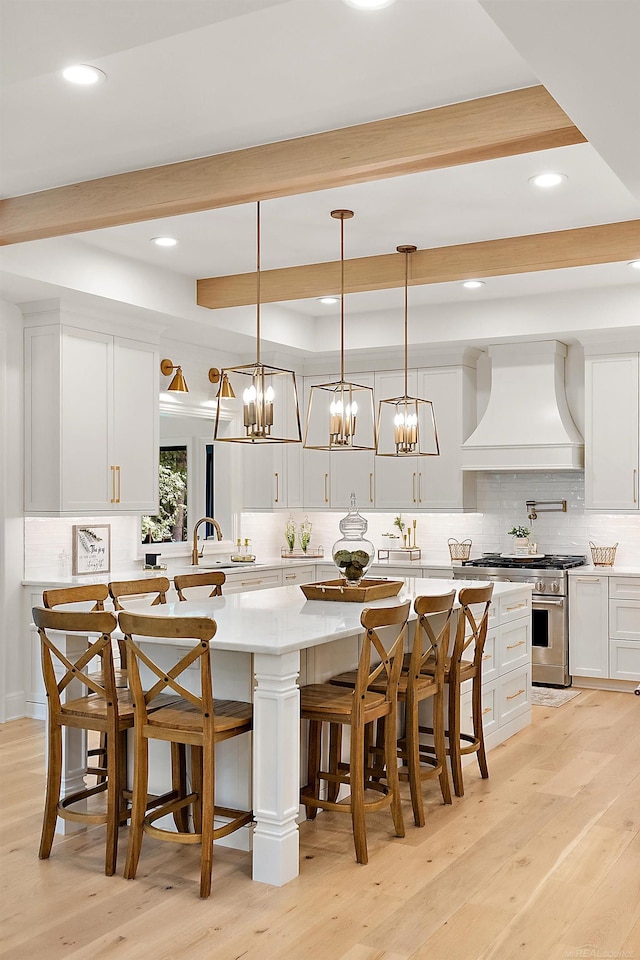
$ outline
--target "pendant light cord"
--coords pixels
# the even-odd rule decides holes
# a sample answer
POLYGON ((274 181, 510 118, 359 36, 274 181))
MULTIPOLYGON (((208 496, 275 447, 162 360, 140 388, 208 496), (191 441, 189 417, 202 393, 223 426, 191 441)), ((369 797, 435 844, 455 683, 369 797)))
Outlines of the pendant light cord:
POLYGON ((256 277, 257 281, 256 308, 256 353, 257 363, 259 364, 261 360, 260 345, 260 338, 261 334, 260 321, 261 283, 260 258, 261 225, 260 216, 260 201, 257 201, 256 259, 256 277))
POLYGON ((404 397, 408 396, 408 276, 409 252, 405 250, 405 254, 404 307, 404 397))
POLYGON ((341 264, 341 378, 341 382, 344 382, 344 276, 345 272, 344 251, 344 217, 340 219, 341 234, 341 246, 340 250, 341 264))

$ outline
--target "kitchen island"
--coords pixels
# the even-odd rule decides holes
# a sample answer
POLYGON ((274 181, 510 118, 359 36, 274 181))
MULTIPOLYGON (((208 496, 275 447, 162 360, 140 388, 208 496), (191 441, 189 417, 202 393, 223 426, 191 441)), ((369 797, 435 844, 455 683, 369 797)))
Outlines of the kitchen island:
MULTIPOLYGON (((212 644, 215 695, 254 700, 254 722, 252 761, 252 790, 255 825, 253 833, 253 879, 275 885, 283 885, 298 875, 299 838, 298 834, 301 742, 299 711, 299 683, 323 682, 336 672, 356 665, 362 604, 306 600, 298 586, 291 586, 144 608, 144 612, 156 616, 211 616, 219 627, 212 644)), ((485 724, 489 749, 530 723, 530 645, 531 591, 528 585, 496 582, 487 647, 485 724)), ((438 594, 466 586, 478 586, 478 581, 407 578, 398 597, 376 601, 368 606, 395 604, 422 594, 438 594)), ((181 641, 156 641, 166 647, 168 658, 174 657, 181 641)), ((233 771, 232 778, 241 778, 238 757, 225 768, 233 771)), ((127 607, 142 613, 142 605, 137 602, 127 607)))

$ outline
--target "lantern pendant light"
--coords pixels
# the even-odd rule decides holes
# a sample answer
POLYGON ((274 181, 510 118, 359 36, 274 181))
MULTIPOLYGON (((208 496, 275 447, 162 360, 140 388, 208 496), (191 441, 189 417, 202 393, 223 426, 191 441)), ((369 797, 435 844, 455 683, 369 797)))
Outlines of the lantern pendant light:
POLYGON ((418 249, 412 245, 403 245, 396 248, 398 253, 405 255, 404 307, 404 396, 379 401, 376 455, 381 456, 394 457, 439 456, 439 444, 432 401, 410 397, 408 393, 408 290, 409 256, 418 249))
POLYGON ((311 387, 305 430, 304 446, 309 449, 324 450, 375 450, 376 442, 373 388, 345 381, 344 346, 344 289, 345 285, 344 232, 344 221, 355 216, 351 210, 333 210, 331 216, 340 221, 340 266, 341 270, 340 319, 340 381, 315 385, 311 387))
POLYGON ((248 443, 266 443, 270 442, 291 443, 301 442, 301 430, 295 372, 265 364, 261 359, 261 334, 260 245, 261 235, 260 204, 258 200, 257 205, 257 230, 256 278, 257 284, 256 309, 256 360, 252 364, 226 368, 220 371, 220 387, 218 391, 214 436, 214 440, 248 443), (241 428, 233 435, 223 435, 225 418, 221 416, 222 401, 226 404, 228 410, 242 422, 241 428), (235 397, 242 398, 241 409, 239 401, 235 397))

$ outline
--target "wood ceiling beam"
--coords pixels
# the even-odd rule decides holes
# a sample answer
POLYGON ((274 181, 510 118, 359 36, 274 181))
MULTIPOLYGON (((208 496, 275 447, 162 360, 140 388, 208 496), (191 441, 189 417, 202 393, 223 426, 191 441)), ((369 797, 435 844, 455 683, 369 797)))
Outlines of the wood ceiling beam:
POLYGON ((294 139, 68 185, 0 201, 0 244, 7 244, 62 235, 314 191, 584 142, 584 137, 543 86, 536 86, 451 105, 294 139))
MULTIPOLYGON (((629 260, 640 257, 640 219, 546 233, 420 250, 411 255, 409 285, 420 285, 517 274, 629 260)), ((333 261, 261 272, 261 302, 286 302, 340 293, 340 261, 333 261)), ((404 254, 392 253, 345 261, 345 294, 401 287, 404 283, 404 254)), ((256 273, 197 280, 197 304, 213 309, 251 304, 256 302, 256 273)))

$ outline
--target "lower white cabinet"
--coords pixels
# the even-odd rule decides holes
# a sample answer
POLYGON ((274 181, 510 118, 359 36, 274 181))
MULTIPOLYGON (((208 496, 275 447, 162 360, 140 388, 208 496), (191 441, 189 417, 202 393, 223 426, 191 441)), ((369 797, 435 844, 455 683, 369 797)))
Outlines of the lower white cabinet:
POLYGON ((608 579, 607 575, 589 574, 569 576, 569 673, 576 678, 582 677, 605 678, 609 677, 608 650, 608 579))
POLYGON ((640 681, 640 578, 624 577, 611 577, 609 583, 609 674, 612 679, 635 681, 640 681))
POLYGON ((234 593, 251 590, 257 590, 266 589, 282 585, 282 571, 278 569, 262 571, 260 570, 242 571, 228 575, 223 590, 224 594, 234 593))
POLYGON ((637 684, 640 680, 640 577, 627 576, 585 575, 570 576, 570 622, 569 626, 570 646, 570 673, 579 683, 580 677, 632 682, 637 684))

